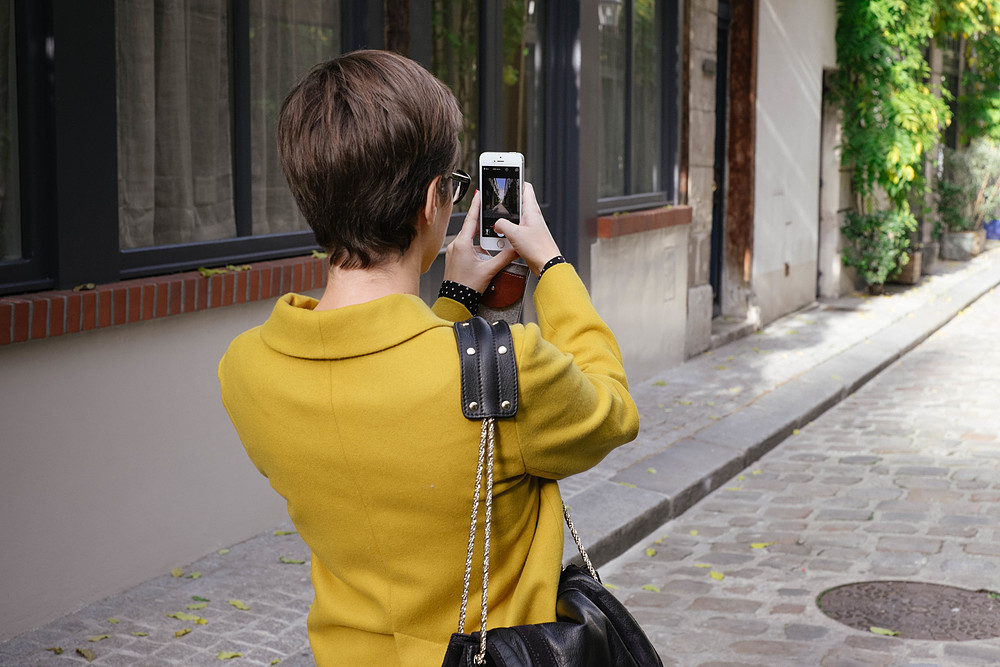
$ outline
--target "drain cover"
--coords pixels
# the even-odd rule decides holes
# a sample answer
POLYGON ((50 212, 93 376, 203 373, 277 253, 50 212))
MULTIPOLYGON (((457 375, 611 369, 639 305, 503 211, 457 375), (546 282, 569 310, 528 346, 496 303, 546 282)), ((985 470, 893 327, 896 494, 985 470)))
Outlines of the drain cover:
POLYGON ((821 594, 817 600, 818 607, 832 619, 859 630, 870 631, 873 627, 893 631, 901 638, 961 641, 986 639, 1000 636, 1000 594, 984 590, 974 591, 943 585, 904 581, 875 581, 849 584, 831 589, 821 594))

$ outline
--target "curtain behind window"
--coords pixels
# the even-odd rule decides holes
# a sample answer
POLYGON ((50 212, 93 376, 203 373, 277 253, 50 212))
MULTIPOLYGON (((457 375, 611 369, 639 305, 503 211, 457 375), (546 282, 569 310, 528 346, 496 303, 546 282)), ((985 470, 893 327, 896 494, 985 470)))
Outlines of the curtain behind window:
POLYGON ((221 239, 236 235, 233 195, 227 0, 116 0, 117 65, 118 95, 119 233, 121 249, 221 239))
POLYGON ((250 100, 233 100, 229 0, 116 0, 120 248, 127 249, 233 238, 237 233, 234 206, 233 145, 233 105, 249 105, 251 124, 252 234, 283 233, 307 228, 289 192, 277 158, 274 139, 277 114, 288 90, 316 63, 340 53, 339 2, 327 0, 247 0, 250 14, 250 100))
POLYGON ((287 185, 277 155, 275 137, 277 117, 286 94, 316 63, 330 59, 340 53, 340 2, 312 0, 250 0, 251 111, 253 202, 253 234, 277 233, 308 229, 304 219, 298 211, 287 185))

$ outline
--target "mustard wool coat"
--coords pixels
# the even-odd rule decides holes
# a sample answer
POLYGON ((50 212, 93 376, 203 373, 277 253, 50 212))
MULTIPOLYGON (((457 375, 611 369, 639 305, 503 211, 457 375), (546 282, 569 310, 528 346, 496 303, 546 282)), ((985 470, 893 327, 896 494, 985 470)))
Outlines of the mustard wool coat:
MULTIPOLYGON (((399 294, 336 310, 314 312, 315 300, 290 293, 279 300, 267 322, 236 337, 219 364, 222 400, 253 463, 287 503, 291 519, 312 552, 311 574, 316 596, 307 621, 310 641, 317 665, 440 665, 450 636, 457 628, 480 428, 461 414, 459 360, 452 324, 471 316, 458 302, 440 298, 431 310, 416 296, 399 294)), ((519 412, 514 420, 498 420, 491 558, 489 627, 553 621, 563 542, 561 500, 556 480, 586 470, 638 433, 638 413, 630 396, 616 340, 592 307, 587 291, 571 265, 562 263, 547 270, 534 295, 539 324, 512 326, 519 377, 519 412)), ((473 573, 466 632, 478 630, 481 587, 481 532, 473 573)))

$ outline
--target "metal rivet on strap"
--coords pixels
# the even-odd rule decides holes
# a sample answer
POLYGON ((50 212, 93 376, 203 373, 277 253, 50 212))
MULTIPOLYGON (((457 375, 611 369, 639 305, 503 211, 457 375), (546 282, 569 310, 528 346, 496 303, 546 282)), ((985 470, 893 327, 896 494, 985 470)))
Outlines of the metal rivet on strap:
POLYGON ((511 408, 511 402, 507 400, 503 400, 501 404, 501 408, 504 410, 510 410, 511 408))
POLYGON ((508 351, 506 347, 501 345, 497 348, 498 353, 502 355, 507 353, 507 351, 508 351))
POLYGON ((462 321, 461 326, 466 327, 470 326, 468 322, 463 322, 462 321))
POLYGON ((476 352, 475 348, 471 347, 470 347, 466 349, 466 354, 471 356, 475 354, 476 352))
POLYGON ((474 401, 469 403, 468 408, 469 410, 474 411, 478 409, 480 405, 476 402, 474 401))

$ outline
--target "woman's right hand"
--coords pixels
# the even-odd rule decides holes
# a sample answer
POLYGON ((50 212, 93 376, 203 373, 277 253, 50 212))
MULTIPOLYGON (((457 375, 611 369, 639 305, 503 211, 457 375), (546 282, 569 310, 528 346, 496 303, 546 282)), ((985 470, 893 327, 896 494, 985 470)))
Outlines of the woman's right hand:
POLYGON ((532 185, 525 181, 520 224, 516 225, 505 219, 500 219, 495 225, 495 230, 505 235, 520 257, 525 260, 532 272, 537 276, 546 263, 554 257, 561 255, 559 248, 552 236, 539 207, 532 185))

